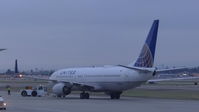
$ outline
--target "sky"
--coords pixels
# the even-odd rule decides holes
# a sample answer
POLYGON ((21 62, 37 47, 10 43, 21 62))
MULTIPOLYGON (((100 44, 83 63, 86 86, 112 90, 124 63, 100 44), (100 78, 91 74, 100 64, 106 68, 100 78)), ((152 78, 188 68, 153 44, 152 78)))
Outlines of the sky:
POLYGON ((111 65, 116 65, 121 64, 126 65, 134 61, 138 56, 154 19, 158 19, 160 20, 155 60, 155 66, 164 64, 170 66, 199 66, 199 54, 198 50, 199 46, 199 9, 197 0, 0 0, 0 48, 5 48, 8 50, 0 52, 0 70, 14 69, 14 60, 18 58, 19 70, 27 70, 36 68, 43 69, 58 69, 70 67, 96 66, 111 65))

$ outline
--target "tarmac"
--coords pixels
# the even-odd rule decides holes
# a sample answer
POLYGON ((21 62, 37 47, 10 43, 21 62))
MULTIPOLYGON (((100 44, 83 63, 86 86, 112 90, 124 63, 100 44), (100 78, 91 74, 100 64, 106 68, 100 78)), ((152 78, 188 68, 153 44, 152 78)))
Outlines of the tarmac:
POLYGON ((70 95, 65 98, 57 98, 52 96, 40 97, 22 97, 19 92, 12 92, 10 97, 5 91, 0 91, 0 95, 4 97, 6 104, 7 102, 7 110, 0 110, 0 112, 5 112, 3 111, 10 112, 137 112, 189 112, 198 112, 199 108, 198 103, 199 105, 199 101, 195 100, 184 100, 162 99, 144 98, 128 97, 121 97, 121 99, 117 100, 112 100, 107 96, 93 96, 92 95, 90 99, 79 99, 79 95, 70 95))

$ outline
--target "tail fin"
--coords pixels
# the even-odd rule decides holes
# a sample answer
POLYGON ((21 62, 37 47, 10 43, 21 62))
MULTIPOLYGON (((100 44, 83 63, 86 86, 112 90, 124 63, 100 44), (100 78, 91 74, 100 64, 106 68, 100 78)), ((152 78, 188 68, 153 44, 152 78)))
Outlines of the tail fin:
POLYGON ((18 68, 17 58, 15 61, 15 73, 19 73, 18 68))
POLYGON ((158 30, 159 20, 154 20, 154 21, 151 28, 146 40, 144 45, 139 56, 135 62, 134 64, 130 64, 130 66, 139 67, 153 67, 154 62, 155 50, 156 46, 157 34, 158 30))

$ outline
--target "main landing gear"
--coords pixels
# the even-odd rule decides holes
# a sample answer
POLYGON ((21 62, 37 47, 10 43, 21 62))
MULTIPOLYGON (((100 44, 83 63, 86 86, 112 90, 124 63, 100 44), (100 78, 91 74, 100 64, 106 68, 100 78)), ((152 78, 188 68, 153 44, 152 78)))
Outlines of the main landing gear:
POLYGON ((82 92, 81 94, 80 92, 80 99, 89 99, 89 93, 82 92))
MULTIPOLYGON (((109 94, 111 99, 120 99, 120 94, 121 96, 122 92, 109 92, 111 93, 107 93, 109 94)), ((81 94, 80 92, 80 99, 89 99, 90 96, 88 92, 87 94, 84 90, 81 94)))
POLYGON ((67 96, 65 95, 57 95, 58 98, 65 98, 67 96))
POLYGON ((111 92, 110 94, 110 98, 113 99, 120 99, 120 96, 122 92, 111 92))

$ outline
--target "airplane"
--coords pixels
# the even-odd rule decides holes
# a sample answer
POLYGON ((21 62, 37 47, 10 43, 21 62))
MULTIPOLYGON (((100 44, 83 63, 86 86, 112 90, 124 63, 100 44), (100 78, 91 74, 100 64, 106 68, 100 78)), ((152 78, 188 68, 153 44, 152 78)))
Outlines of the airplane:
POLYGON ((11 78, 23 78, 23 73, 20 73, 18 69, 18 63, 17 58, 15 61, 14 72, 8 73, 10 75, 7 75, 11 78))
POLYGON ((137 87, 151 79, 158 71, 153 67, 155 54, 156 43, 159 23, 159 20, 154 20, 146 40, 138 57, 135 62, 132 62, 128 65, 107 66, 101 67, 92 67, 72 68, 62 69, 55 72, 49 77, 49 80, 54 82, 55 84, 52 88, 53 93, 54 93, 59 97, 64 97, 72 92, 78 90, 83 92, 81 93, 80 94, 80 99, 89 99, 90 96, 88 92, 105 92, 108 96, 109 94, 111 99, 120 99, 120 95, 121 95, 123 91, 137 87))
MULTIPOLYGON (((153 66, 154 64, 155 51, 156 47, 157 36, 158 32, 159 20, 154 20, 145 42, 137 59, 133 62, 127 65, 121 65, 97 67, 90 67, 72 68, 62 69, 54 72, 48 79, 44 78, 34 78, 37 79, 51 81, 53 85, 52 90, 53 93, 58 97, 64 97, 70 94, 72 90, 73 91, 82 91, 80 94, 80 99, 89 99, 90 97, 89 93, 87 92, 103 92, 108 95, 109 95, 111 99, 120 99, 120 95, 121 95, 123 91, 125 91, 129 89, 135 88, 147 82, 151 81, 155 82, 156 81, 164 81, 164 79, 158 80, 160 79, 152 79, 154 76, 162 73, 166 71, 171 71, 176 69, 163 70, 159 70, 155 67, 153 66)), ((35 77, 30 77, 33 78, 35 77)))

